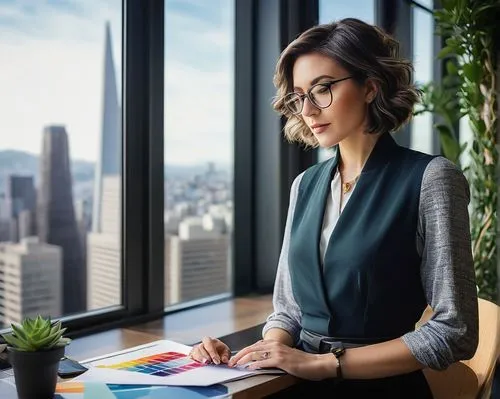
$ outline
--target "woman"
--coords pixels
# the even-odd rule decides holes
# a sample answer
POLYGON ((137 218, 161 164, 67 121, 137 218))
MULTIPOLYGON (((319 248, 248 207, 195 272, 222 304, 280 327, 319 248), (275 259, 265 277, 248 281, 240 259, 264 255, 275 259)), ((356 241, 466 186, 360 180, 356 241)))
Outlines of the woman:
POLYGON ((432 397, 422 372, 422 368, 444 369, 454 362, 474 356, 478 340, 477 298, 470 242, 468 211, 469 192, 467 181, 457 167, 443 157, 435 157, 398 146, 390 133, 400 128, 411 116, 418 93, 412 85, 412 64, 399 58, 397 42, 377 28, 355 19, 345 19, 338 22, 314 27, 303 33, 284 50, 277 64, 275 78, 278 94, 273 107, 288 118, 284 131, 287 139, 334 150, 333 158, 306 169, 293 183, 284 240, 273 295, 274 312, 267 319, 262 340, 242 350, 230 359, 229 348, 219 340, 207 338, 191 352, 194 359, 227 363, 231 366, 253 362, 248 368, 279 367, 289 373, 333 390, 335 398, 358 393, 377 393, 387 398, 432 397), (419 329, 413 330, 428 303, 434 311, 432 318, 419 329))

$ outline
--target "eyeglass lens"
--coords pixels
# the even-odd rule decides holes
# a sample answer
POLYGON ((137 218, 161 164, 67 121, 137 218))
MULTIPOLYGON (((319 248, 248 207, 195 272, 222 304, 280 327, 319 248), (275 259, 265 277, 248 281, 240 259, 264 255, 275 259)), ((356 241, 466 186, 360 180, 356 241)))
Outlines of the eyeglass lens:
MULTIPOLYGON (((329 86, 320 84, 312 87, 309 91, 309 99, 316 107, 321 108, 326 108, 331 104, 332 100, 332 94, 329 86)), ((285 104, 290 111, 295 114, 302 112, 305 96, 297 93, 290 93, 285 100, 285 104)))

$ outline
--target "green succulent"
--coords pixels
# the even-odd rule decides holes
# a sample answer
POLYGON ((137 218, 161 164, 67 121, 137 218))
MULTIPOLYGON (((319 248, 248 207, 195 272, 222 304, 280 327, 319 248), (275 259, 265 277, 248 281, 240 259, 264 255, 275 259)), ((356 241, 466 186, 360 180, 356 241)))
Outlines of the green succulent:
POLYGON ((11 323, 12 333, 1 334, 8 345, 18 350, 32 352, 52 349, 52 348, 65 346, 69 344, 71 340, 62 336, 66 329, 61 327, 61 321, 51 323, 50 319, 45 319, 39 315, 35 318, 25 318, 21 324, 11 323))

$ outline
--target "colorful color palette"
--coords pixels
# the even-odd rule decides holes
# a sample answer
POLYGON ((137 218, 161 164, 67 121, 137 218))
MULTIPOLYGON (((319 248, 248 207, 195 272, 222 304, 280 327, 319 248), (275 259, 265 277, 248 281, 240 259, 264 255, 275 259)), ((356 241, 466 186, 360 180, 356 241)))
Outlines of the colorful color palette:
POLYGON ((183 354, 175 352, 166 352, 133 360, 110 365, 96 366, 102 368, 106 368, 127 371, 139 372, 145 374, 162 377, 177 374, 203 366, 203 364, 195 361, 183 354))

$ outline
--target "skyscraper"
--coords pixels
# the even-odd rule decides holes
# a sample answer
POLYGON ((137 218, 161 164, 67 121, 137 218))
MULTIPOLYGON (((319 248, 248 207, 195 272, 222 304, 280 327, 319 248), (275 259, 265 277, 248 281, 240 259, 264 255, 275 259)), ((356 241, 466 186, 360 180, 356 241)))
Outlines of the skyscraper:
POLYGON ((38 237, 23 238, 20 243, 0 243, 0 295, 3 299, 0 303, 0 326, 13 322, 20 323, 24 317, 33 317, 39 314, 53 318, 61 316, 62 288, 61 270, 62 266, 61 247, 39 243, 38 237))
POLYGON ((228 292, 230 288, 230 272, 228 252, 229 236, 217 231, 217 227, 200 218, 188 218, 179 223, 179 235, 165 235, 165 301, 167 306, 204 297, 228 292))
POLYGON ((105 28, 104 74, 104 81, 102 105, 101 141, 94 179, 94 188, 92 232, 101 232, 102 226, 100 225, 102 208, 103 194, 102 186, 103 176, 115 176, 121 174, 122 135, 121 128, 121 113, 119 104, 114 64, 112 52, 111 39, 111 34, 109 22, 107 22, 105 28))
POLYGON ((10 214, 7 197, 5 193, 0 193, 0 242, 11 241, 11 224, 12 218, 11 220, 10 214))
POLYGON ((40 161, 40 181, 37 206, 37 229, 40 242, 60 246, 63 252, 63 314, 65 315, 86 310, 86 273, 79 233, 75 215, 72 190, 72 181, 67 131, 64 126, 47 126, 43 132, 43 146, 40 161))
POLYGON ((10 205, 10 218, 16 226, 11 238, 13 241, 17 241, 22 238, 32 235, 35 231, 35 227, 34 218, 36 206, 36 193, 33 178, 32 176, 24 176, 10 175, 7 181, 7 194, 8 202, 10 205))
POLYGON ((90 310, 121 304, 122 271, 121 266, 121 236, 120 232, 121 224, 121 208, 120 193, 121 181, 120 176, 104 176, 102 183, 103 203, 100 224, 102 228, 100 233, 93 232, 87 235, 87 258, 88 278, 87 305, 90 310))
POLYGON ((35 227, 36 223, 34 218, 35 212, 27 210, 24 210, 19 213, 17 221, 17 230, 18 242, 25 238, 30 237, 34 235, 35 227))
POLYGON ((89 309, 94 309, 121 304, 122 269, 121 264, 121 172, 122 136, 120 119, 121 115, 118 99, 115 71, 112 53, 110 25, 106 22, 105 33, 104 70, 104 87, 102 105, 101 145, 95 172, 92 220, 92 231, 87 237, 87 259, 88 281, 87 303, 89 309))
POLYGON ((34 210, 36 205, 36 196, 34 184, 32 176, 26 176, 10 175, 8 181, 7 192, 11 202, 11 216, 17 217, 22 210, 34 210))

